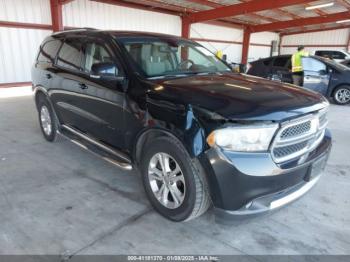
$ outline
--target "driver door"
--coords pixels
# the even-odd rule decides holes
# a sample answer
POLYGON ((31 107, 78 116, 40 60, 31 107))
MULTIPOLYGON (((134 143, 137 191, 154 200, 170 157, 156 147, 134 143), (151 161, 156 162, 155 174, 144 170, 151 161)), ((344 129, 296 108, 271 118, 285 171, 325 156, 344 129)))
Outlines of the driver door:
POLYGON ((84 77, 80 84, 81 87, 79 108, 84 112, 85 120, 85 130, 87 134, 104 143, 120 149, 124 147, 124 124, 123 109, 125 96, 124 91, 124 86, 125 82, 124 73, 116 57, 109 46, 97 39, 89 39, 84 46, 84 58, 83 67, 84 77))
POLYGON ((330 74, 326 64, 314 58, 310 57, 306 57, 302 59, 302 60, 304 71, 304 88, 310 89, 319 93, 326 95, 329 83, 330 78, 330 74))

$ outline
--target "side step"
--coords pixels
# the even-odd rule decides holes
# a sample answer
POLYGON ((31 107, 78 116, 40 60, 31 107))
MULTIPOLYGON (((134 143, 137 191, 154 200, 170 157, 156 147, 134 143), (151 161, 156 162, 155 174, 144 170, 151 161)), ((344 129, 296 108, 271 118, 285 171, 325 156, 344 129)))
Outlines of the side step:
POLYGON ((131 160, 127 155, 99 142, 88 136, 75 129, 65 125, 61 125, 62 128, 60 134, 68 138, 72 142, 82 148, 89 151, 98 156, 101 157, 108 162, 117 166, 125 170, 132 170, 132 164, 131 160))

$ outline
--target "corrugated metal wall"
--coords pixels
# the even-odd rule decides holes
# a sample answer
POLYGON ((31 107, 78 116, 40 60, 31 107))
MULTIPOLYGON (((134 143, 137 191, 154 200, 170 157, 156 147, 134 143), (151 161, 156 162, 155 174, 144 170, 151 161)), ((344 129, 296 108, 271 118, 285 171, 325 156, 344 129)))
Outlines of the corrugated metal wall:
MULTIPOLYGON (((207 42, 200 41, 200 43, 209 49, 214 52, 217 50, 222 50, 224 54, 226 54, 229 62, 240 63, 242 54, 242 44, 240 44, 243 40, 243 30, 230 28, 207 24, 200 23, 198 24, 193 24, 191 27, 191 37, 194 38, 221 40, 236 42, 239 43, 229 43, 207 42)), ((263 32, 259 33, 255 33, 251 35, 251 42, 252 44, 249 49, 248 61, 253 61, 262 58, 270 56, 270 47, 272 40, 279 40, 279 35, 275 33, 267 32, 263 32), (257 46, 253 43, 258 44, 270 45, 269 46, 257 46)))
POLYGON ((146 11, 124 7, 106 4, 85 0, 76 0, 64 6, 64 26, 85 27, 91 27, 103 29, 128 30, 157 32, 177 35, 181 35, 181 22, 180 17, 176 16, 146 11))
MULTIPOLYGON (((243 36, 243 31, 238 29, 224 27, 213 25, 199 23, 197 24, 193 24, 191 27, 190 37, 195 38, 230 41, 235 42, 242 42, 243 36)), ((225 54, 226 54, 229 62, 239 62, 241 59, 241 55, 242 51, 241 44, 223 43, 203 41, 199 41, 200 45, 201 44, 213 52, 220 50, 225 54)))
POLYGON ((305 45, 307 50, 310 52, 315 52, 313 51, 322 49, 339 50, 346 50, 347 48, 350 31, 350 29, 341 29, 339 30, 325 31, 310 33, 301 34, 284 36, 282 40, 281 54, 291 54, 295 52, 298 45, 305 45))
POLYGON ((6 21, 21 22, 33 23, 46 24, 51 24, 50 5, 48 0, 0 0, 0 20, 6 21))
MULTIPOLYGON (((19 82, 25 82, 30 81, 30 69, 32 65, 39 46, 44 37, 51 33, 52 31, 28 29, 4 28, 0 27, 0 83, 19 82)), ((45 0, 0 0, 0 20, 18 22, 49 24, 51 23, 50 8, 49 1, 45 0)))

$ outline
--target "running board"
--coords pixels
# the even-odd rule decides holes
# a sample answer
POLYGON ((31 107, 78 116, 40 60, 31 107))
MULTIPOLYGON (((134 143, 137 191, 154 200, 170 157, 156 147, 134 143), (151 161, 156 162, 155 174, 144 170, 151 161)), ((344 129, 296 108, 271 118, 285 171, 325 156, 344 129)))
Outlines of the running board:
POLYGON ((88 151, 100 157, 106 161, 119 167, 126 170, 132 170, 132 166, 131 161, 125 154, 109 147, 74 129, 65 125, 62 125, 62 128, 69 132, 60 132, 60 134, 66 136, 71 142, 88 151), (72 138, 68 133, 70 133, 78 137, 78 139, 72 138), (91 147, 92 144, 96 148, 91 147))

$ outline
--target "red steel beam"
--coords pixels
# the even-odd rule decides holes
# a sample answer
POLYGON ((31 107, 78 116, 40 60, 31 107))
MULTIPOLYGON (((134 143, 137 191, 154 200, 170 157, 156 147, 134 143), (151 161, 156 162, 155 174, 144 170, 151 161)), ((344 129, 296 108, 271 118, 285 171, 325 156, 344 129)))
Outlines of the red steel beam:
POLYGON ((64 30, 63 24, 62 9, 62 4, 58 1, 60 0, 50 0, 51 17, 52 21, 52 30, 55 32, 64 30))
POLYGON ((242 47, 242 55, 241 62, 242 64, 246 64, 248 60, 249 47, 250 43, 250 39, 251 33, 249 29, 245 29, 244 31, 242 47))
POLYGON ((253 26, 252 29, 253 32, 272 31, 289 28, 296 27, 318 24, 320 24, 329 23, 344 19, 349 19, 350 17, 350 12, 346 12, 336 13, 321 17, 313 17, 305 18, 294 20, 283 21, 272 23, 253 26))
POLYGON ((75 0, 61 0, 58 2, 62 5, 64 5, 74 1, 75 0))
MULTIPOLYGON (((205 6, 211 7, 214 8, 218 8, 226 6, 226 5, 221 4, 214 2, 213 2, 206 0, 187 0, 187 1, 198 4, 205 6)), ((247 15, 249 15, 249 16, 260 19, 272 22, 275 22, 279 20, 277 19, 276 19, 253 13, 247 15)), ((247 2, 250 0, 241 0, 241 2, 247 2)))
POLYGON ((182 22, 181 35, 183 38, 187 38, 187 40, 190 36, 190 20, 186 17, 182 17, 181 20, 182 22))
POLYGON ((27 29, 37 29, 48 30, 52 30, 52 26, 51 25, 43 24, 30 23, 16 22, 4 21, 0 21, 0 27, 18 28, 27 29))
POLYGON ((318 32, 325 31, 329 31, 343 29, 350 28, 350 25, 342 25, 340 26, 330 27, 326 28, 316 29, 305 30, 290 32, 283 32, 280 34, 281 36, 292 35, 308 33, 318 32))
MULTIPOLYGON (((92 1, 101 3, 114 5, 132 8, 142 10, 154 12, 167 14, 179 16, 182 12, 183 11, 177 10, 173 10, 168 8, 166 9, 162 7, 159 6, 142 4, 138 3, 114 0, 90 0, 92 1)), ((143 1, 138 1, 141 2, 143 1)))
POLYGON ((197 12, 190 15, 191 22, 194 23, 212 20, 228 17, 240 15, 278 8, 288 6, 307 3, 311 0, 279 0, 269 1, 253 0, 248 2, 226 6, 204 11, 197 12))

